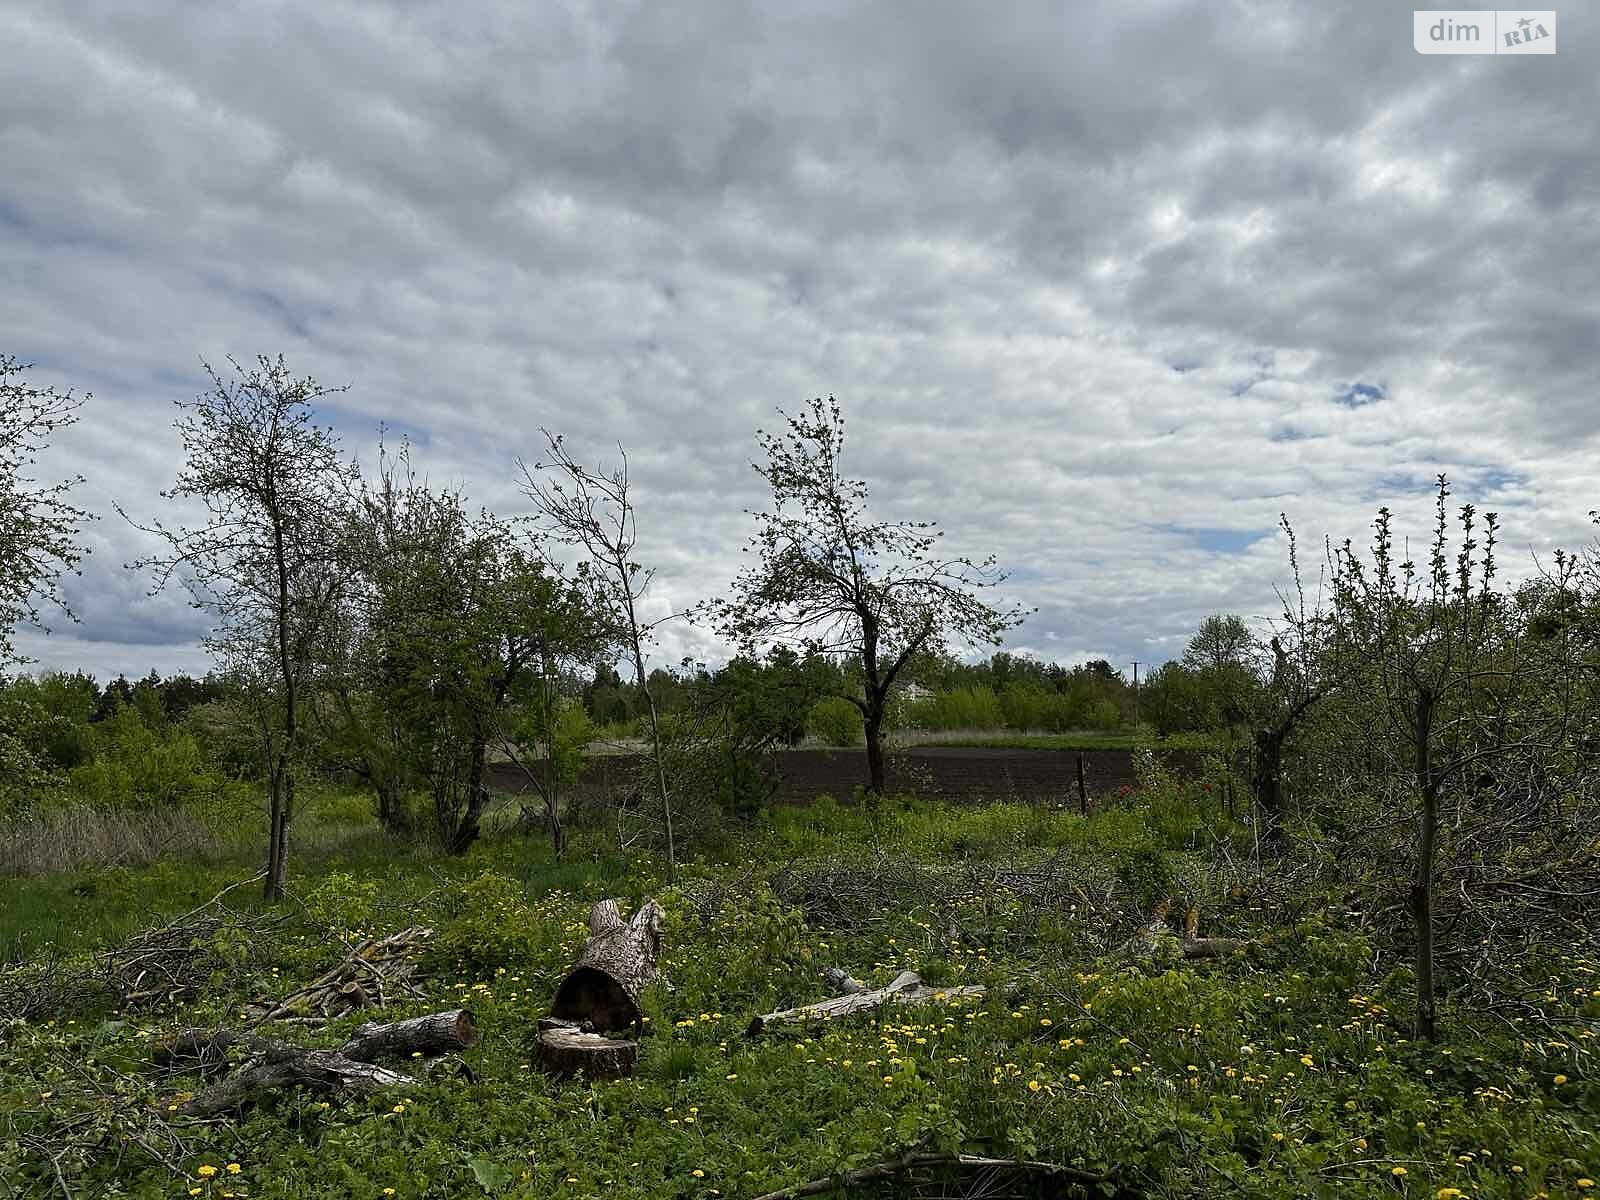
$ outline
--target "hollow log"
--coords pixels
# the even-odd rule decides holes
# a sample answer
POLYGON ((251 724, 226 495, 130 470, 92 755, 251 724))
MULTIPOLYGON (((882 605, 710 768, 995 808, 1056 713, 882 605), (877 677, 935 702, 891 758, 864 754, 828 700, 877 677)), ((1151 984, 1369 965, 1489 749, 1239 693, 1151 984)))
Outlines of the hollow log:
POLYGON ((654 899, 648 900, 624 923, 616 900, 604 900, 594 905, 589 917, 590 935, 576 964, 558 986, 550 1015, 602 1033, 625 1028, 642 1021, 641 998, 644 989, 659 976, 658 962, 663 943, 664 911, 654 899))
POLYGON ((775 1024, 788 1023, 811 1023, 846 1018, 860 1013, 874 1011, 888 1005, 917 1005, 954 998, 981 998, 986 994, 983 985, 967 985, 955 987, 934 987, 924 984, 917 973, 903 970, 891 983, 881 988, 847 992, 834 998, 803 1006, 756 1016, 752 1019, 746 1034, 754 1035, 775 1024))
POLYGON ((563 1077, 581 1075, 591 1079, 614 1079, 632 1075, 637 1063, 638 1043, 632 1040, 611 1038, 586 1029, 574 1022, 557 1018, 543 1018, 538 1025, 537 1054, 541 1069, 554 1076, 563 1077))

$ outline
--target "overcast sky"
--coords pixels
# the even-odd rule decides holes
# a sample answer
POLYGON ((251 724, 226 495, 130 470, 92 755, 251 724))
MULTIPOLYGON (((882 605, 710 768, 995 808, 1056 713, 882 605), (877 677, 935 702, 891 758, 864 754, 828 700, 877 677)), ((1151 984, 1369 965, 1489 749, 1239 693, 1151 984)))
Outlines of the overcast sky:
MULTIPOLYGON (((942 521, 950 547, 1012 567, 1009 596, 1039 608, 1009 643, 1047 658, 1156 662, 1175 655, 1206 612, 1268 613, 1286 570, 1279 511, 1309 540, 1363 536, 1380 503, 1421 532, 1434 474, 1449 472, 1459 498, 1502 512, 1508 561, 1583 543, 1600 496, 1595 365, 1600 308, 1600 44, 1595 5, 1562 8, 1556 56, 1418 56, 1409 9, 1386 3, 697 3, 184 3, 0 3, 0 349, 35 363, 32 380, 94 393, 45 468, 85 474, 93 553, 69 592, 83 623, 19 640, 44 665, 127 673, 204 668, 202 617, 121 567, 141 546, 111 504, 152 516, 178 465, 171 404, 204 390, 201 362, 283 352, 293 370, 348 389, 330 413, 351 449, 365 453, 380 422, 411 435, 426 473, 507 514, 524 509, 513 468, 547 424, 589 458, 625 444, 640 497, 641 557, 660 566, 654 612, 677 609, 725 585, 759 500, 753 431, 813 396, 835 394, 846 408, 851 471, 870 481, 879 515, 942 521)), ((708 632, 669 625, 660 657, 721 657, 708 632)))

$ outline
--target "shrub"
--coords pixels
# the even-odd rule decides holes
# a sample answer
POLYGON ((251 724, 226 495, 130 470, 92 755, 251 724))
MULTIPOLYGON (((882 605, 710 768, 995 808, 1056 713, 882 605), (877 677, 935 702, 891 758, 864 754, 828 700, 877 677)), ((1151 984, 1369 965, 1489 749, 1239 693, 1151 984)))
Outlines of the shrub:
POLYGON ((829 697, 817 702, 810 711, 807 721, 807 731, 829 746, 840 747, 853 747, 862 745, 865 739, 862 713, 853 703, 840 697, 829 697))
POLYGON ((307 918, 317 925, 334 930, 350 930, 369 927, 376 913, 379 892, 378 881, 372 878, 361 879, 347 872, 337 871, 330 873, 306 894, 303 902, 307 918))
POLYGON ((521 884, 507 875, 487 870, 458 889, 454 913, 437 933, 430 956, 442 970, 457 969, 489 974, 497 968, 525 964, 532 959, 544 940, 544 932, 526 901, 521 884))

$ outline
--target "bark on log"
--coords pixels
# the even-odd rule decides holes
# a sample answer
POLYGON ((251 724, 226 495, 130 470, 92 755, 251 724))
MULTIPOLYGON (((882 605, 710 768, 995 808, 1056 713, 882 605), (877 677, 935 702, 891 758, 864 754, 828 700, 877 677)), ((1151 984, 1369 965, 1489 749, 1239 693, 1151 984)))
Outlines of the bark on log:
POLYGON ((640 999, 643 991, 658 975, 658 962, 663 943, 664 909, 651 898, 625 923, 616 900, 603 900, 592 908, 589 919, 590 935, 578 961, 559 986, 552 1005, 552 1016, 604 1033, 637 1024, 642 1018, 640 999))
POLYGON ((245 1046, 251 1056, 233 1073, 178 1107, 184 1115, 207 1117, 239 1109, 270 1092, 292 1087, 306 1087, 327 1094, 359 1094, 418 1082, 412 1077, 373 1064, 377 1058, 419 1055, 429 1058, 464 1049, 476 1041, 475 1021, 468 1010, 456 1009, 390 1023, 363 1024, 337 1049, 307 1048, 222 1029, 214 1031, 188 1030, 152 1049, 152 1062, 171 1071, 204 1070, 223 1064, 230 1046, 245 1046))
POLYGON ((609 1038, 583 1028, 575 1022, 558 1018, 545 1018, 540 1021, 537 1048, 541 1069, 550 1074, 561 1077, 580 1075, 593 1079, 612 1079, 630 1076, 637 1065, 638 1045, 637 1041, 609 1038))
POLYGON ((175 1074, 194 1072, 203 1074, 228 1064, 228 1050, 237 1045, 252 1053, 264 1052, 277 1043, 224 1028, 215 1030, 186 1029, 153 1045, 151 1053, 152 1065, 163 1071, 175 1074))
POLYGON ((369 1093, 391 1087, 415 1084, 415 1079, 380 1066, 350 1059, 336 1050, 319 1050, 279 1045, 178 1107, 178 1111, 186 1116, 211 1117, 241 1109, 264 1094, 293 1087, 304 1087, 329 1095, 369 1093))
POLYGON ((470 1010, 458 1009, 425 1015, 392 1023, 369 1022, 357 1027, 339 1052, 356 1061, 371 1062, 384 1057, 406 1057, 418 1052, 427 1057, 463 1050, 477 1042, 475 1022, 470 1010))
POLYGON ((919 1005, 942 999, 983 997, 986 989, 981 985, 968 985, 955 987, 933 987, 925 984, 915 972, 903 971, 889 984, 882 988, 850 992, 831 999, 799 1007, 755 1016, 747 1030, 747 1034, 754 1035, 775 1024, 818 1022, 844 1018, 864 1012, 874 1011, 888 1004, 905 1005, 919 1005))

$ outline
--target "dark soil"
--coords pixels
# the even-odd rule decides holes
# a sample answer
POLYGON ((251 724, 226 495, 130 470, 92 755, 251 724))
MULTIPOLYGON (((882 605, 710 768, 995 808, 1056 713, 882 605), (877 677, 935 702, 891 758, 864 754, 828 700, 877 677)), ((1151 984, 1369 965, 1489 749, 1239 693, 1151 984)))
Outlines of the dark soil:
MULTIPOLYGON (((1076 761, 1082 755, 1086 787, 1091 799, 1135 782, 1130 750, 1034 750, 999 747, 926 747, 897 749, 888 756, 888 790, 914 792, 922 797, 968 802, 1003 801, 1076 803, 1076 761)), ((855 787, 867 784, 867 764, 864 750, 807 749, 782 752, 773 756, 780 780, 775 799, 783 803, 810 803, 823 794, 847 801, 855 787)), ((638 755, 610 755, 588 758, 576 790, 584 801, 598 800, 616 790, 632 787, 639 767, 638 755)), ((522 790, 526 777, 509 763, 492 766, 488 783, 494 789, 514 793, 522 790)), ((1174 750, 1162 756, 1179 774, 1193 771, 1199 763, 1198 753, 1174 750)))

